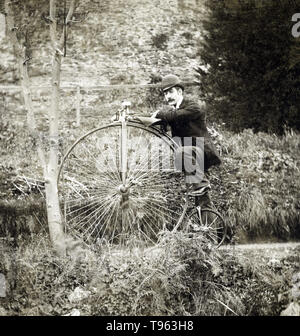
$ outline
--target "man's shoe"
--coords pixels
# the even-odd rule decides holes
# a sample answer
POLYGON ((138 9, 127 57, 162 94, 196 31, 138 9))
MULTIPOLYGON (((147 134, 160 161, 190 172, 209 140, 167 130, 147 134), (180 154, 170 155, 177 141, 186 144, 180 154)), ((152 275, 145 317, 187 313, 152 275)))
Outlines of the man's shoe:
POLYGON ((193 190, 189 192, 189 195, 192 196, 199 196, 204 195, 207 191, 211 190, 211 187, 209 183, 203 186, 193 190))

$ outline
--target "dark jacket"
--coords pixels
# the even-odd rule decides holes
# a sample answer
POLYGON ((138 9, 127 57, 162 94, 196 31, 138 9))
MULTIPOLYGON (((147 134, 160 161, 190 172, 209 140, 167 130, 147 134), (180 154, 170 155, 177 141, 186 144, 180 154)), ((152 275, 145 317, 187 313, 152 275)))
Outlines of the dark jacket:
POLYGON ((204 137, 204 167, 205 171, 214 165, 218 165, 221 163, 221 159, 216 149, 208 132, 206 125, 206 118, 204 110, 195 102, 184 98, 179 108, 174 110, 175 109, 169 109, 161 110, 156 116, 156 117, 165 121, 171 126, 172 137, 180 137, 181 139, 185 137, 194 137, 192 138, 200 137, 204 137))

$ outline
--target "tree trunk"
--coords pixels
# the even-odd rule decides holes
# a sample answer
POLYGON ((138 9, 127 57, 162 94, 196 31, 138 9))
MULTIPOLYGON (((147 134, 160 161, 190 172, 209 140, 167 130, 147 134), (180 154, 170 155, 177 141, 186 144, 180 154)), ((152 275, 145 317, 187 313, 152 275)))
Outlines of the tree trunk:
POLYGON ((50 136, 49 160, 47 166, 45 177, 47 212, 49 230, 52 243, 56 250, 60 255, 64 255, 66 252, 65 242, 61 215, 57 185, 58 164, 59 146, 59 101, 61 58, 58 47, 57 42, 56 6, 56 0, 50 0, 50 18, 51 22, 50 27, 50 34, 53 48, 52 73, 52 83, 51 106, 49 110, 49 138, 50 136))
POLYGON ((48 224, 50 236, 51 241, 54 248, 59 255, 65 255, 66 251, 65 240, 62 223, 62 219, 60 209, 56 179, 57 173, 50 171, 47 176, 45 181, 46 181, 45 185, 46 201, 47 214, 48 224))
POLYGON ((60 39, 57 38, 56 7, 56 0, 49 0, 50 18, 50 33, 53 50, 52 77, 52 84, 51 107, 49 110, 49 119, 50 123, 49 132, 49 152, 48 163, 46 159, 46 154, 41 145, 39 137, 37 135, 37 130, 30 88, 30 81, 27 69, 26 46, 22 46, 18 40, 14 24, 14 17, 11 8, 11 0, 5 0, 5 9, 7 22, 8 32, 14 47, 19 66, 20 81, 27 111, 27 116, 28 126, 32 134, 37 139, 37 149, 40 161, 43 168, 45 183, 46 203, 49 231, 52 244, 58 254, 65 255, 66 251, 65 240, 57 186, 58 163, 59 147, 59 101, 60 79, 62 49, 65 41, 67 24, 71 21, 75 5, 75 1, 71 0, 68 14, 66 19, 63 33, 60 39))

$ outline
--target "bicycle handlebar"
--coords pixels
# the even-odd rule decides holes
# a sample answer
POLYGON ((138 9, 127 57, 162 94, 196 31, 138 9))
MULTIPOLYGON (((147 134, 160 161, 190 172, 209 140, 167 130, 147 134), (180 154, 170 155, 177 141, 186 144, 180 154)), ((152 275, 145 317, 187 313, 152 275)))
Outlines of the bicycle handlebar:
POLYGON ((140 115, 142 116, 134 115, 136 116, 129 116, 129 120, 138 121, 139 121, 145 125, 145 126, 158 125, 162 122, 162 120, 157 118, 145 116, 140 115))

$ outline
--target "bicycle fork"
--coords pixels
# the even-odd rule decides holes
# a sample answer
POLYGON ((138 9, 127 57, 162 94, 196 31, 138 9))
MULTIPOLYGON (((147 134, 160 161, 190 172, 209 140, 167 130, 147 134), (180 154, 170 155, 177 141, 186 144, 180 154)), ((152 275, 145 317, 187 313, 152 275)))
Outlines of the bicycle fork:
POLYGON ((128 107, 126 104, 125 107, 122 111, 122 115, 120 116, 121 126, 121 137, 120 158, 120 176, 122 184, 118 188, 121 195, 121 208, 124 210, 128 208, 129 198, 129 186, 126 184, 127 180, 127 172, 128 158, 127 154, 128 144, 128 136, 127 127, 126 114, 128 107))
MULTIPOLYGON (((183 221, 185 215, 187 211, 188 205, 189 203, 187 198, 185 198, 185 204, 184 204, 182 213, 173 229, 172 229, 171 233, 172 232, 176 231, 183 221)), ((186 197, 188 197, 187 195, 186 197)))

